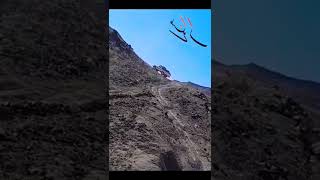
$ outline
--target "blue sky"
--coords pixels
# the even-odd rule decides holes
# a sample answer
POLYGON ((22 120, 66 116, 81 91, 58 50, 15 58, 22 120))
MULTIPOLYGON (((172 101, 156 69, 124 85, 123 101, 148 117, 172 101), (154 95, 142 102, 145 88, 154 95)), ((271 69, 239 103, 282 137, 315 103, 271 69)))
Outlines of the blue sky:
POLYGON ((171 73, 171 78, 180 81, 185 82, 189 81, 207 87, 211 87, 211 10, 206 10, 109 10, 109 25, 118 31, 124 40, 131 45, 135 52, 145 61, 151 65, 164 65, 171 73), (183 16, 186 24, 186 34, 187 42, 184 42, 176 37, 168 31, 170 30, 181 36, 182 34, 178 33, 170 23, 170 21, 174 19, 174 24, 179 28, 183 24, 179 17, 183 16), (192 36, 201 43, 208 45, 207 47, 203 47, 195 43, 190 37, 190 32, 191 28, 188 22, 187 18, 191 19, 192 27, 192 36))

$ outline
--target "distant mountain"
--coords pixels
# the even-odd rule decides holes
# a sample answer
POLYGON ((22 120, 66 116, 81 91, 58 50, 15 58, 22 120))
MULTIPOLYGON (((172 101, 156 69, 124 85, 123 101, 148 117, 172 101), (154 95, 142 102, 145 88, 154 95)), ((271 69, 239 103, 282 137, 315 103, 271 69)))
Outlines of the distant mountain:
POLYGON ((197 89, 198 89, 204 93, 209 96, 211 95, 211 88, 203 86, 190 82, 185 82, 186 85, 193 87, 197 89))
MULTIPOLYGON (((254 63, 251 63, 243 65, 226 65, 222 63, 217 61, 213 61, 214 63, 213 76, 219 79, 214 81, 213 84, 219 83, 220 79, 224 79, 228 78, 232 74, 237 74, 241 77, 248 77, 257 83, 261 87, 265 87, 274 89, 278 89, 286 95, 293 98, 308 110, 311 114, 320 119, 320 83, 304 80, 293 78, 267 69, 254 63)), ((320 121, 316 123, 320 125, 320 121)))
POLYGON ((220 62, 214 61, 213 64, 213 94, 212 94, 214 110, 213 114, 212 131, 215 136, 212 149, 215 154, 213 161, 213 179, 296 179, 315 180, 319 178, 320 173, 319 168, 320 162, 317 157, 320 155, 319 146, 319 140, 320 134, 319 127, 320 111, 319 104, 320 100, 319 87, 318 83, 291 78, 252 63, 245 65, 225 65, 220 62))
POLYGON ((229 67, 237 70, 245 72, 249 76, 255 79, 265 83, 279 86, 283 90, 289 95, 295 98, 299 102, 308 106, 311 108, 317 108, 320 112, 320 83, 315 82, 311 81, 302 80, 286 76, 282 74, 275 72, 269 70, 253 63, 245 65, 234 65, 229 67))
POLYGON ((314 82, 312 81, 302 80, 286 76, 280 73, 269 70, 265 68, 254 63, 250 63, 246 65, 232 65, 229 67, 236 69, 244 71, 249 75, 251 75, 255 78, 261 80, 268 81, 274 83, 282 83, 292 87, 302 88, 301 87, 305 88, 316 89, 316 90, 320 89, 320 83, 314 82))

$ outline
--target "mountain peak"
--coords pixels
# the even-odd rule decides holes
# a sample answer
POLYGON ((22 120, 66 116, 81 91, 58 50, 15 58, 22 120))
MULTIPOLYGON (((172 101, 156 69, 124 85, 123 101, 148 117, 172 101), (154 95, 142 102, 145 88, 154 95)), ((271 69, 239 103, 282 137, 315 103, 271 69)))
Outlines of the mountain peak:
POLYGON ((109 26, 109 46, 112 47, 118 47, 122 50, 131 51, 133 51, 132 47, 125 41, 117 31, 109 26))
POLYGON ((251 62, 249 63, 245 66, 256 67, 262 67, 258 65, 255 63, 251 62))

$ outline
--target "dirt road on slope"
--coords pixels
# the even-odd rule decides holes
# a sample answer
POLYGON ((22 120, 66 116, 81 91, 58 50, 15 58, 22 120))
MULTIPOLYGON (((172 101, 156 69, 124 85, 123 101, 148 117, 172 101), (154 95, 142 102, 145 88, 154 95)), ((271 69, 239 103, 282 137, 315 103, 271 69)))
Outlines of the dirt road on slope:
POLYGON ((170 101, 168 101, 164 94, 165 94, 165 91, 169 89, 180 88, 182 85, 176 82, 170 82, 170 83, 156 87, 152 87, 152 92, 157 99, 163 107, 165 110, 168 116, 172 121, 173 124, 176 129, 183 133, 185 137, 184 142, 182 145, 185 145, 188 149, 188 153, 192 159, 193 163, 196 163, 199 169, 198 170, 202 169, 204 165, 202 165, 199 157, 199 153, 197 150, 197 146, 190 138, 191 135, 184 129, 189 128, 191 128, 184 124, 184 120, 183 119, 178 117, 179 114, 181 114, 178 110, 174 109, 173 106, 170 101))

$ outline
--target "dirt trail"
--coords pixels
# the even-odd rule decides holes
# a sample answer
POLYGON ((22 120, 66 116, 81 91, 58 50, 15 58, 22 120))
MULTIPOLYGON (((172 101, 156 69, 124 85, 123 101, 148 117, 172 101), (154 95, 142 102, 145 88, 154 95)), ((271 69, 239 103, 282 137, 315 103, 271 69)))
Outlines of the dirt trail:
POLYGON ((173 120, 173 124, 175 127, 177 129, 184 134, 186 138, 185 145, 189 148, 188 150, 194 162, 195 161, 199 161, 198 155, 199 157, 199 153, 196 149, 196 146, 194 142, 190 139, 190 135, 184 130, 186 126, 181 119, 176 116, 181 113, 177 112, 174 111, 178 111, 173 109, 173 105, 163 96, 163 91, 169 89, 174 88, 178 88, 182 85, 176 82, 170 82, 170 83, 156 87, 152 87, 151 91, 169 115, 173 118, 170 118, 173 120))

